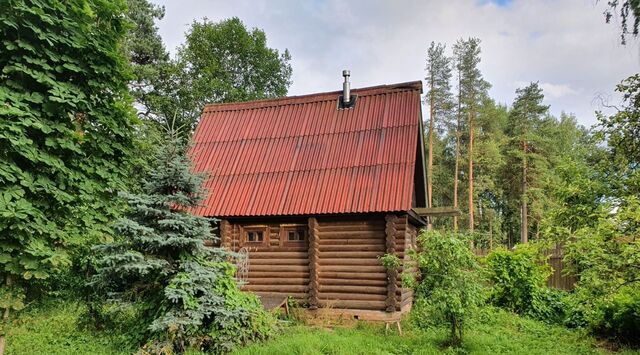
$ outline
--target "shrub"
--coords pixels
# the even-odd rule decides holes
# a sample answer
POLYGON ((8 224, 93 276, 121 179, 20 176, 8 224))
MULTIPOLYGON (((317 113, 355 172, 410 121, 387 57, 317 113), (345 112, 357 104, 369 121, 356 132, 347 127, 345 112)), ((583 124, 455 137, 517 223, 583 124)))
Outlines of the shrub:
POLYGON ((512 251, 504 249, 496 249, 486 257, 486 269, 487 279, 491 282, 490 300, 493 304, 511 311, 550 323, 562 323, 565 306, 565 292, 548 288, 545 283, 551 272, 550 266, 546 263, 546 259, 541 250, 541 245, 527 244, 519 245, 512 251))
POLYGON ((421 280, 416 287, 417 299, 416 303, 418 306, 413 318, 418 325, 426 326, 430 325, 429 318, 446 323, 450 326, 450 340, 452 345, 458 345, 462 342, 464 326, 468 318, 482 301, 482 294, 477 271, 478 267, 475 257, 469 246, 469 240, 465 235, 449 232, 426 231, 418 237, 420 252, 415 252, 411 255, 417 263, 420 271, 421 280))
POLYGON ((623 343, 630 344, 637 346, 640 345, 640 288, 624 287, 609 300, 603 302, 597 305, 596 310, 591 316, 590 322, 594 331, 603 336, 616 339, 623 343))
POLYGON ((604 208, 592 217, 596 219, 595 226, 578 229, 566 246, 565 260, 580 277, 575 290, 576 306, 575 314, 581 316, 578 323, 585 323, 597 335, 603 336, 619 342, 640 345, 639 329, 640 315, 640 199, 634 196, 619 199, 617 208, 613 214, 610 207, 604 208))

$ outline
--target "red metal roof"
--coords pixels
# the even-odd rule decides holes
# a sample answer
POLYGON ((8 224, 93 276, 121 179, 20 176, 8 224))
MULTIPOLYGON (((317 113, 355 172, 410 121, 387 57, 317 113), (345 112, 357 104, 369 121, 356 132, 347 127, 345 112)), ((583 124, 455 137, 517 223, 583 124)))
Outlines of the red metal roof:
POLYGON ((414 175, 421 117, 420 105, 421 81, 351 90, 358 97, 353 109, 338 110, 337 105, 340 92, 335 92, 248 102, 210 105, 206 106, 194 135, 191 153, 195 172, 205 172, 209 175, 204 186, 208 191, 208 196, 194 212, 199 215, 222 217, 404 211, 411 210, 414 185, 414 175))

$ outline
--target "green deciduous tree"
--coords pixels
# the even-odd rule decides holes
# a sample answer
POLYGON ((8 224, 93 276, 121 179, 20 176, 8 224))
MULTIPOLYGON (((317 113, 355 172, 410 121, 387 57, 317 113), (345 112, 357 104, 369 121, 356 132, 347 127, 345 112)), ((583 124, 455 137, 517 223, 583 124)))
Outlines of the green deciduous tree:
POLYGON ((621 22, 621 30, 620 34, 621 38, 621 43, 625 46, 628 35, 632 35, 634 38, 638 36, 640 24, 640 1, 634 0, 610 0, 606 2, 608 6, 604 13, 606 23, 610 23, 611 19, 615 17, 616 14, 620 16, 621 22))
POLYGON ((115 227, 118 237, 111 243, 95 247, 101 256, 97 264, 98 270, 91 284, 98 289, 98 297, 120 304, 133 305, 138 311, 137 323, 147 326, 149 342, 147 348, 154 351, 161 349, 181 352, 190 347, 218 352, 229 351, 233 345, 265 337, 269 330, 268 321, 256 297, 239 291, 234 278, 234 266, 228 262, 233 255, 223 249, 204 247, 205 240, 214 240, 209 219, 193 215, 187 210, 198 206, 205 193, 200 187, 204 177, 190 173, 191 164, 186 155, 186 146, 176 133, 172 132, 158 154, 152 172, 146 181, 143 193, 135 195, 125 194, 130 206, 127 216, 116 223, 115 227))
POLYGON ((125 33, 124 4, 120 1, 84 0, 54 1, 26 0, 9 0, 0 3, 0 32, 2 36, 0 47, 0 248, 0 306, 6 314, 23 307, 24 288, 34 280, 47 278, 70 263, 69 247, 95 239, 107 232, 110 217, 118 213, 117 203, 113 203, 114 191, 124 188, 132 149, 131 133, 135 117, 130 107, 127 85, 127 66, 120 45, 125 33))
POLYGON ((268 47, 266 35, 262 30, 255 28, 250 30, 236 17, 216 23, 206 20, 193 23, 187 33, 185 42, 180 48, 176 59, 163 75, 163 83, 159 88, 160 99, 154 105, 153 109, 161 118, 171 121, 175 118, 177 123, 193 129, 205 104, 212 103, 243 101, 282 96, 286 95, 289 86, 292 70, 289 62, 291 57, 287 49, 283 53, 268 47))

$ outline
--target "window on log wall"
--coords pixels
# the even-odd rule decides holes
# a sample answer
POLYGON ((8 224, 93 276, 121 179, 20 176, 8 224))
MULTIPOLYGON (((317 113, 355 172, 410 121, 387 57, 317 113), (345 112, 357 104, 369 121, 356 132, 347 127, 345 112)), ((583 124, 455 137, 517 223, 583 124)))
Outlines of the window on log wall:
POLYGON ((281 230, 280 237, 283 245, 294 246, 303 246, 308 239, 308 233, 306 225, 282 225, 281 230))
POLYGON ((268 245, 269 241, 268 234, 268 230, 266 226, 253 226, 249 227, 243 227, 243 244, 246 244, 248 246, 253 246, 268 245))

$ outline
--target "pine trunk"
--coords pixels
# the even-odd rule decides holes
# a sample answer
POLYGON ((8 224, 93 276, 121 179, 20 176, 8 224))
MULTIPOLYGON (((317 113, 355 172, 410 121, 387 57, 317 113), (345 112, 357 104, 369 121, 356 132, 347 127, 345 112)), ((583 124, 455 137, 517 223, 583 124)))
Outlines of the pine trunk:
MULTIPOLYGON (((453 204, 454 208, 458 209, 458 176, 459 168, 460 146, 461 115, 461 79, 459 71, 458 73, 458 105, 457 116, 456 135, 455 158, 454 176, 453 197, 453 204)), ((458 231, 458 220, 457 216, 453 216, 453 223, 454 231, 458 231)))
POLYGON ((473 147, 474 139, 473 120, 473 116, 470 111, 469 116, 469 134, 468 171, 468 195, 469 217, 469 231, 474 233, 474 193, 473 189, 474 185, 473 166, 473 147))
POLYGON ((522 203, 521 214, 522 212, 521 221, 521 243, 526 244, 528 241, 528 217, 527 194, 527 161, 526 159, 527 145, 526 141, 523 141, 523 159, 521 188, 522 190, 522 203))
MULTIPOLYGON (((433 68, 431 68, 431 82, 430 105, 430 115, 428 143, 429 144, 428 155, 428 164, 427 187, 427 207, 432 208, 433 174, 433 132, 435 116, 434 101, 435 103, 434 94, 434 87, 433 68)), ((431 217, 428 217, 428 224, 427 229, 432 229, 432 222, 431 217)))

